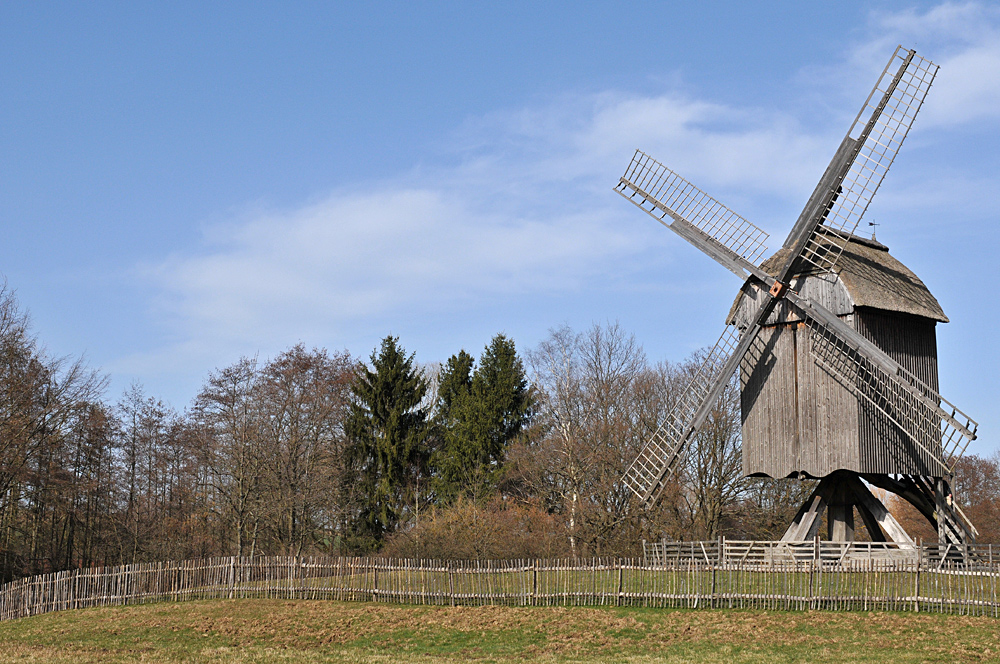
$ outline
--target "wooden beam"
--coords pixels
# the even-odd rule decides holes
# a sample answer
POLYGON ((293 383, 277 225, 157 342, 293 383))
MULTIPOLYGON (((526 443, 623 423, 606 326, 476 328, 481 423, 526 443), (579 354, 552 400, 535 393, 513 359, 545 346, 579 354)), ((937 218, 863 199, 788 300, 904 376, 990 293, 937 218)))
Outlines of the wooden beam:
POLYGON ((857 503, 856 506, 870 537, 873 542, 887 542, 885 534, 881 529, 877 520, 868 508, 863 503, 857 503))
POLYGON ((826 510, 832 496, 833 484, 830 475, 821 480, 807 500, 800 509, 792 523, 782 537, 780 541, 805 541, 814 539, 819 529, 821 517, 826 510))
POLYGON ((852 474, 849 480, 857 502, 868 510, 891 541, 897 543, 914 545, 913 540, 891 514, 880 500, 876 498, 856 474, 852 474))

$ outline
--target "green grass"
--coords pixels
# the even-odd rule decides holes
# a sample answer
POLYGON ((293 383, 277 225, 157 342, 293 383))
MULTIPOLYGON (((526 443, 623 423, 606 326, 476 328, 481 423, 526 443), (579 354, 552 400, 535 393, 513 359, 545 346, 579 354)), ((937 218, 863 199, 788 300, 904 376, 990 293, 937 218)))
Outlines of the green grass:
POLYGON ((0 623, 0 662, 290 662, 632 662, 718 662, 728 664, 744 662, 877 662, 1000 662, 1000 619, 926 614, 644 609, 640 608, 436 607, 298 600, 215 600, 69 611, 0 623))

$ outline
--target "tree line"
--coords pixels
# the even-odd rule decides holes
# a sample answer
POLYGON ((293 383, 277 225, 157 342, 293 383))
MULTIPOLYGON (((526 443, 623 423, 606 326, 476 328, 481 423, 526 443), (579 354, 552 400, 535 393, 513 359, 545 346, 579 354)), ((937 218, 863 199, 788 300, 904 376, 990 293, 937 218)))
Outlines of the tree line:
MULTIPOLYGON (((498 333, 476 357, 462 349, 440 365, 419 365, 394 336, 387 336, 365 361, 348 354, 296 345, 270 359, 246 358, 209 373, 192 404, 181 413, 134 384, 114 403, 106 399, 107 379, 81 362, 50 357, 31 333, 29 318, 11 291, 0 288, 0 565, 3 578, 82 566, 228 555, 375 554, 446 558, 505 558, 639 554, 642 539, 778 538, 813 485, 807 482, 751 479, 741 473, 739 385, 729 385, 656 509, 643 511, 620 480, 630 462, 667 414, 702 360, 700 351, 682 362, 651 363, 634 337, 615 324, 595 325, 583 333, 561 326, 534 348, 519 352, 512 339, 498 333)), ((986 541, 999 541, 1000 457, 965 459, 955 486, 986 541)))

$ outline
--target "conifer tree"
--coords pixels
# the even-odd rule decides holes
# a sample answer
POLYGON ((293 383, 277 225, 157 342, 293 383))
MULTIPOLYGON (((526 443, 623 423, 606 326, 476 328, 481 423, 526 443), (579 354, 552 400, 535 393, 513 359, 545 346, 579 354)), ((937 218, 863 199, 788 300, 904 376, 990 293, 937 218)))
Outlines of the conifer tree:
POLYGON ((528 423, 532 409, 533 401, 522 361, 517 354, 513 340, 498 333, 484 351, 473 377, 471 392, 474 399, 480 403, 480 434, 486 438, 487 453, 491 461, 500 463, 508 446, 522 431, 528 423))
POLYGON ((475 500, 484 498, 494 491, 500 478, 507 449, 528 423, 533 403, 522 363, 511 340, 499 333, 484 350, 478 366, 473 369, 473 357, 463 351, 449 359, 441 374, 438 392, 438 409, 435 422, 440 440, 439 447, 434 456, 435 476, 435 490, 441 502, 449 502, 462 495, 475 500))
POLYGON ((437 402, 436 415, 438 421, 445 422, 453 416, 452 410, 459 407, 459 403, 468 393, 472 383, 472 371, 475 361, 473 357, 463 349, 458 354, 451 356, 441 370, 438 377, 437 402))
POLYGON ((395 337, 387 336, 381 343, 380 349, 371 355, 371 368, 359 364, 351 388, 353 398, 345 424, 345 432, 348 438, 348 460, 354 474, 354 492, 358 497, 359 506, 355 529, 362 542, 373 547, 395 529, 405 514, 409 493, 426 463, 427 413, 420 405, 426 393, 427 384, 422 374, 414 365, 414 355, 407 356, 395 337))

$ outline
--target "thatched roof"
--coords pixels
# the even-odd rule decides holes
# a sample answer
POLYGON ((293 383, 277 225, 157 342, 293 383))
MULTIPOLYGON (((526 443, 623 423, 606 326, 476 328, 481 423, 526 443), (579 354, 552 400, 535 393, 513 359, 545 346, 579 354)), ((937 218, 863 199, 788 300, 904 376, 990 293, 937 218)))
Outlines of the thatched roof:
MULTIPOLYGON (((872 239, 851 236, 837 264, 840 281, 846 289, 854 307, 867 307, 882 310, 910 314, 944 322, 949 322, 937 300, 917 276, 889 253, 886 246, 872 239)), ((762 268, 770 274, 776 274, 787 257, 789 250, 781 249, 761 264, 762 268)), ((733 322, 743 293, 737 296, 726 322, 733 322)))

